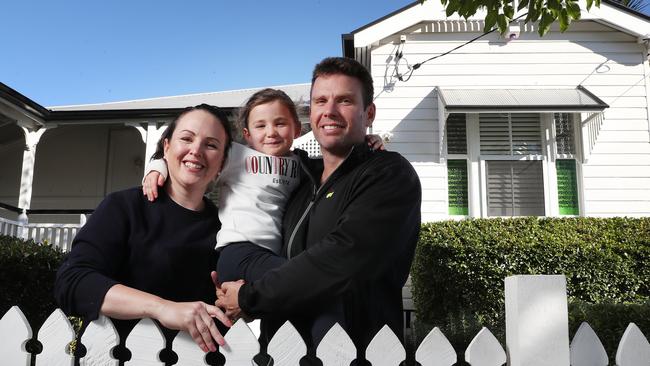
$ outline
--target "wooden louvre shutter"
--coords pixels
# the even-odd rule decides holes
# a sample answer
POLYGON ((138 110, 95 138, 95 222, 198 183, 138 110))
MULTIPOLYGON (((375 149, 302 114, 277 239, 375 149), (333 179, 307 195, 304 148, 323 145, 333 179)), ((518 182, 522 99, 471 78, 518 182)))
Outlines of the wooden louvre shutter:
POLYGON ((534 154, 541 155, 543 151, 542 146, 541 131, 540 114, 536 113, 518 113, 510 115, 511 119, 512 143, 513 155, 527 155, 534 154))
POLYGON ((484 114, 479 114, 480 144, 480 153, 488 155, 511 155, 511 150, 509 126, 509 118, 507 114, 499 114, 488 113, 484 114))
POLYGON ((489 216, 541 216, 545 215, 544 192, 544 187, 541 161, 487 161, 487 203, 489 216))
POLYGON ((540 114, 535 113, 523 113, 509 114, 483 113, 479 115, 480 136, 481 154, 490 155, 541 155, 543 150, 542 148, 540 114))
POLYGON ((468 202, 468 174, 467 161, 463 159, 464 160, 447 160, 448 180, 448 213, 451 215, 469 215, 468 202))
POLYGON ((449 114, 446 125, 447 133, 447 154, 467 154, 467 145, 466 122, 466 114, 458 113, 449 114))
POLYGON ((579 209, 577 183, 576 172, 576 161, 572 159, 558 159, 556 162, 558 197, 559 211, 561 215, 579 215, 579 209))

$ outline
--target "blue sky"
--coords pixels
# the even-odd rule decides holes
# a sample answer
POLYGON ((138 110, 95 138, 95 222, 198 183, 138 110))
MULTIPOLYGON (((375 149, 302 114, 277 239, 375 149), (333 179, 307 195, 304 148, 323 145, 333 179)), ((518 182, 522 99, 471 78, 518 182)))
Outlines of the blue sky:
POLYGON ((0 81, 44 106, 90 103, 307 82, 314 64, 324 57, 341 55, 341 34, 349 32, 406 5, 412 1, 329 0, 275 1, 228 1, 216 0, 194 1, 115 0, 97 1, 46 1, 22 0, 5 2, 2 7, 4 36, 0 64, 0 81))
POLYGON ((159 0, 89 0, 22 0, 5 2, 2 7, 4 36, 0 61, 0 81, 45 106, 91 103, 308 82, 313 65, 325 56, 341 56, 341 34, 349 32, 408 4, 412 0, 333 0, 250 1, 196 0, 179 1, 159 0))

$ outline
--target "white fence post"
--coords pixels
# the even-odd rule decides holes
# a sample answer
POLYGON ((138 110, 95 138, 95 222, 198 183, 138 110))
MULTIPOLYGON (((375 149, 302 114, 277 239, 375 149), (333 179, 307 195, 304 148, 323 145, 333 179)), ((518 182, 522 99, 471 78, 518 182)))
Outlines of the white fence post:
POLYGON ((568 327, 568 311, 566 293, 566 280, 564 275, 520 275, 507 277, 505 283, 506 335, 506 341, 510 366, 570 366, 568 327))

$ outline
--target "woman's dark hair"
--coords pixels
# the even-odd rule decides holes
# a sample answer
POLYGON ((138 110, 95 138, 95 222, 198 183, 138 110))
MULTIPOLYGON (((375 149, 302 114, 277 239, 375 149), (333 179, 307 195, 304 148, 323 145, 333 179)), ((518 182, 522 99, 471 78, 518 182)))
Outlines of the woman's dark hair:
POLYGON ((196 106, 186 108, 178 115, 174 119, 163 133, 157 144, 155 153, 152 155, 151 160, 162 159, 164 155, 164 143, 165 139, 171 139, 177 125, 178 120, 183 116, 188 113, 195 110, 202 110, 207 112, 216 118, 223 127, 227 137, 224 146, 224 162, 226 159, 231 146, 232 136, 231 128, 226 114, 218 107, 206 104, 201 104, 196 106))
POLYGON ((360 63, 354 59, 343 57, 329 57, 324 59, 315 66, 312 76, 311 88, 318 77, 332 75, 340 74, 355 78, 362 84, 362 96, 364 109, 368 107, 372 103, 374 96, 374 89, 372 76, 366 68, 360 63))
POLYGON ((299 130, 301 129, 301 123, 298 117, 295 104, 287 94, 283 90, 269 88, 265 88, 257 92, 251 96, 240 110, 238 121, 238 128, 243 131, 244 128, 248 128, 248 121, 250 113, 254 107, 272 102, 277 101, 286 107, 294 120, 294 122, 299 130))

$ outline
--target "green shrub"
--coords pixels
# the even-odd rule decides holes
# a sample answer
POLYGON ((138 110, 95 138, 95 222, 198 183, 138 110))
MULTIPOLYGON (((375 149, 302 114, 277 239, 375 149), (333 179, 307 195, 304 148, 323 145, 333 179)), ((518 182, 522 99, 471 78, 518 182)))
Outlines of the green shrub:
MULTIPOLYGON (((600 219, 596 218, 515 218, 511 219, 480 219, 438 222, 423 224, 412 270, 413 292, 418 318, 427 327, 438 325, 458 349, 462 351, 482 326, 487 326, 499 339, 504 340, 504 278, 516 274, 564 274, 567 279, 567 290, 570 303, 579 302, 583 305, 572 307, 571 319, 576 322, 574 332, 583 320, 598 323, 603 334, 597 333, 605 343, 613 344, 614 340, 604 340, 605 336, 614 335, 613 328, 606 328, 605 312, 598 312, 588 304, 643 304, 650 301, 650 218, 633 219, 629 218, 600 219)), ((617 311, 625 307, 613 305, 606 309, 617 311)), ((617 314, 608 314, 610 318, 624 319, 617 314)), ((615 344, 620 340, 621 331, 616 337, 615 344)), ((634 321, 644 330, 638 319, 634 321)))
POLYGON ((53 297, 53 288, 56 272, 62 261, 64 254, 55 247, 45 244, 37 244, 31 240, 25 241, 17 238, 6 236, 0 236, 0 316, 4 315, 13 305, 18 305, 29 321, 35 332, 57 306, 53 297))
POLYGON ((574 301, 569 304, 569 329, 572 335, 576 332, 581 323, 586 320, 599 337, 605 348, 613 366, 614 359, 618 345, 623 334, 628 325, 632 322, 636 324, 647 337, 650 337, 650 303, 640 304, 614 304, 610 303, 596 304, 591 304, 580 301, 574 301))

